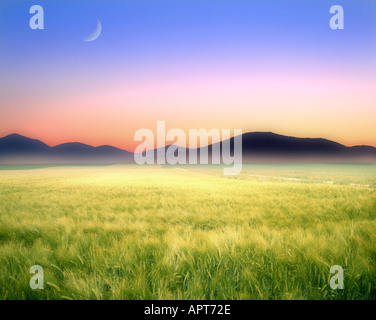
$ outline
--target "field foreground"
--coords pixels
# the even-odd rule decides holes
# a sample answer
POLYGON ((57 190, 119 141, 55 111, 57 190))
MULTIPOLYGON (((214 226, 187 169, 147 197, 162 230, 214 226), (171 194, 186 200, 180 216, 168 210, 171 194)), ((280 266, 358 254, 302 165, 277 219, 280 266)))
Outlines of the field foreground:
POLYGON ((376 299, 376 165, 308 165, 246 165, 240 176, 223 177, 221 168, 214 166, 146 166, 124 165, 102 166, 22 167, 0 166, 0 299, 376 299), (332 290, 329 285, 329 268, 334 265, 341 265, 345 271, 344 290, 332 290), (32 290, 29 285, 30 269, 34 264, 44 267, 45 281, 44 290, 32 290))

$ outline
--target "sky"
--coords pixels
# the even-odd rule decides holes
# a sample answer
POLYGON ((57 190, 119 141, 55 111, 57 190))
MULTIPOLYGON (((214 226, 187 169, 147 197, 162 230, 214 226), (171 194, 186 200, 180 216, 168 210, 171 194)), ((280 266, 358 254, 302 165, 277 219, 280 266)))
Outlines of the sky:
POLYGON ((241 129, 245 131, 264 131, 300 137, 321 137, 337 141, 346 145, 376 145, 376 1, 372 0, 147 0, 93 0, 89 1, 59 0, 1 0, 0 5, 0 136, 17 133, 41 140, 52 146, 66 142, 78 141, 96 146, 106 144, 132 150, 139 144, 132 139, 136 131, 145 127, 155 131, 157 120, 165 121, 167 129, 241 129), (45 30, 33 30, 29 27, 30 7, 35 4, 43 6, 45 17, 45 30), (330 7, 335 4, 344 6, 345 30, 333 30, 329 27, 330 7), (96 28, 97 18, 102 23, 102 35, 93 42, 82 41, 96 28))

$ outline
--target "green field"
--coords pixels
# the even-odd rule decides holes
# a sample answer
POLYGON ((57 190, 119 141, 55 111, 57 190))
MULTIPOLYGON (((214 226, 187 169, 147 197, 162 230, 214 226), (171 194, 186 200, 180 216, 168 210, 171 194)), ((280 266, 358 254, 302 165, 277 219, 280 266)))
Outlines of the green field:
POLYGON ((142 166, 124 165, 102 166, 27 166, 0 166, 0 299, 376 299, 376 165, 295 164, 277 165, 255 165, 245 165, 242 174, 237 176, 223 176, 219 166, 142 166), (345 290, 332 290, 329 286, 329 268, 334 265, 341 265, 345 271, 345 290), (45 275, 45 290, 31 290, 29 268, 34 265, 42 265, 45 275))

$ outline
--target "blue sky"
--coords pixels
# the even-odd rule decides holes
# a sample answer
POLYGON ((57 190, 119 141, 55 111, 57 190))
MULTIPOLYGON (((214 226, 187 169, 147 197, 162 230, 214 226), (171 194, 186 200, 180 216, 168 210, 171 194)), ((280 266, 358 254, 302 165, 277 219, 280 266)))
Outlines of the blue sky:
MULTIPOLYGON (((227 111, 232 110, 231 126, 237 126, 247 130, 271 130, 299 135, 317 135, 341 139, 347 143, 372 142, 364 137, 372 130, 368 119, 375 115, 372 106, 374 97, 369 88, 376 72, 376 1, 370 0, 285 0, 151 0, 117 1, 113 0, 73 1, 49 0, 27 1, 1 0, 0 5, 0 105, 2 134, 16 130, 35 135, 61 138, 69 132, 72 137, 82 134, 70 121, 68 115, 82 107, 82 116, 89 125, 81 130, 96 131, 98 117, 106 118, 111 128, 103 128, 110 133, 106 138, 113 139, 115 135, 129 136, 135 128, 127 119, 114 131, 115 123, 119 117, 131 114, 134 122, 141 126, 149 126, 161 117, 185 128, 188 121, 196 126, 223 126, 227 111), (329 7, 336 4, 343 5, 345 12, 345 29, 334 31, 329 28, 329 7), (35 4, 43 5, 45 12, 45 30, 31 30, 29 26, 29 8, 35 4), (66 118, 64 127, 39 125, 39 131, 26 124, 26 120, 36 115, 50 123, 51 117, 66 118), (314 123, 305 123, 304 115, 314 116, 332 109, 321 129, 315 131, 314 123), (95 29, 97 18, 101 21, 103 30, 99 39, 91 43, 81 41, 95 29), (356 120, 356 139, 345 135, 350 120, 356 120), (66 101, 65 115, 59 110, 61 101, 66 101), (342 122, 338 121, 338 112, 344 110, 342 122), (333 93, 328 92, 327 85, 333 85, 333 93), (120 127, 133 128, 123 133, 120 127), (200 115, 201 123, 191 113, 200 115), (356 101, 357 95, 362 96, 363 101, 356 101), (213 121, 214 110, 218 119, 213 121), (284 125, 279 124, 282 116, 284 125)), ((89 140, 90 136, 80 136, 89 140)))
POLYGON ((35 2, 5 0, 0 3, 1 17, 0 25, 3 53, 17 64, 22 60, 26 60, 25 50, 31 59, 52 59, 57 56, 68 56, 72 59, 61 63, 75 63, 87 55, 90 48, 80 41, 95 28, 96 18, 101 20, 103 27, 102 41, 94 44, 96 50, 93 54, 101 58, 129 59, 132 63, 142 61, 148 64, 194 59, 201 56, 215 55, 219 58, 229 55, 239 56, 272 54, 277 50, 280 56, 294 54, 315 54, 318 58, 327 59, 336 52, 339 60, 359 57, 374 65, 375 41, 374 42, 376 1, 347 1, 307 0, 303 1, 259 0, 236 1, 224 0, 183 0, 91 1, 37 1, 45 10, 45 30, 41 32, 31 30, 28 25, 30 17, 29 8, 35 2), (334 4, 344 5, 346 18, 346 28, 341 32, 334 33, 328 27, 329 7, 334 4))

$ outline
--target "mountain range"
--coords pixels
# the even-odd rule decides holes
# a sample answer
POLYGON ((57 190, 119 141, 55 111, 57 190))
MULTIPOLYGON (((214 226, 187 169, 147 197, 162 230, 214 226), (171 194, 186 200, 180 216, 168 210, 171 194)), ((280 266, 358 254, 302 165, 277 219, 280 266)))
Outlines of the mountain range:
MULTIPOLYGON (((242 144, 243 162, 355 162, 376 163, 376 148, 371 146, 358 146, 348 147, 336 142, 320 138, 299 138, 280 135, 270 132, 250 132, 242 135, 242 144)), ((134 153, 107 145, 96 147, 77 142, 61 144, 53 147, 49 146, 41 141, 33 139, 17 134, 11 134, 0 139, 0 163, 7 164, 62 163, 134 163, 134 153)), ((210 145, 197 150, 199 156, 203 149, 208 149, 209 158, 214 145, 210 145)), ((234 138, 230 139, 231 151, 233 154, 234 138)), ((181 148, 183 152, 188 152, 188 149, 181 148)), ((222 142, 217 143, 222 147, 222 142)), ((165 146, 165 152, 169 146, 165 146)))
POLYGON ((76 142, 70 143, 66 143, 51 147, 39 140, 32 139, 18 134, 12 134, 0 139, 0 163, 82 163, 128 163, 133 162, 133 153, 107 145, 96 147, 81 143, 76 142))

